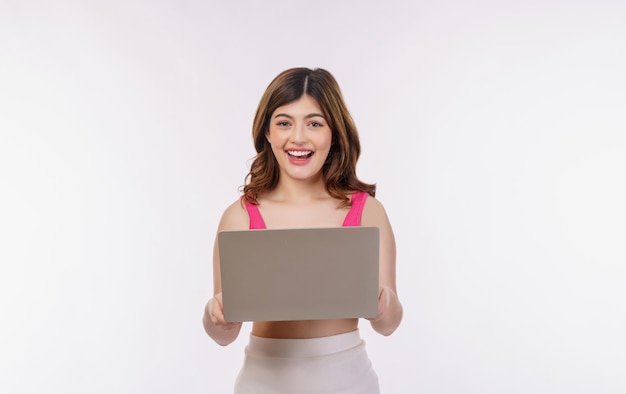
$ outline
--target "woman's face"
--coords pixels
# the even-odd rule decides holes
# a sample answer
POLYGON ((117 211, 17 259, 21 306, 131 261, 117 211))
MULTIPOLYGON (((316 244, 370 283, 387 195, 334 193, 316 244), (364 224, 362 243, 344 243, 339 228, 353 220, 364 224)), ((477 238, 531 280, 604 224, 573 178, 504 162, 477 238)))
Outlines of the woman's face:
POLYGON ((305 94, 298 100, 277 108, 271 115, 269 130, 267 137, 280 169, 281 177, 288 177, 299 180, 307 180, 318 181, 321 176, 321 171, 330 149, 332 141, 332 133, 317 101, 310 96, 305 94))

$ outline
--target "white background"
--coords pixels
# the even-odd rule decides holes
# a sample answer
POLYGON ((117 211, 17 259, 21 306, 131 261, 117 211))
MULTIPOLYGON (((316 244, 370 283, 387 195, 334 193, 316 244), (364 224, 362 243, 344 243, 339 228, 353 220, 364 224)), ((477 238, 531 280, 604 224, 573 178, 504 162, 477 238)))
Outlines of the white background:
POLYGON ((256 106, 267 84, 281 71, 292 66, 324 67, 336 75, 360 132, 364 152, 357 171, 364 181, 378 183, 378 197, 387 209, 397 237, 399 294, 405 307, 405 319, 395 335, 381 338, 366 324, 360 325, 384 393, 626 393, 625 297, 626 264, 626 3, 622 1, 264 1, 22 1, 0 0, 0 393, 228 393, 239 369, 250 325, 230 347, 220 348, 202 331, 202 310, 211 293, 211 248, 220 214, 237 197, 253 153, 250 127, 256 106))

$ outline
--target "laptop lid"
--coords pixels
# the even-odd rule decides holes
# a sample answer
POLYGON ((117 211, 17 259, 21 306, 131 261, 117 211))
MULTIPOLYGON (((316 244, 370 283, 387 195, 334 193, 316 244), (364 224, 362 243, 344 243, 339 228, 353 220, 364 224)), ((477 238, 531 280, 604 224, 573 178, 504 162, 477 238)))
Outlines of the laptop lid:
POLYGON ((375 317, 378 309, 379 263, 379 229, 375 227, 338 227, 333 228, 279 229, 228 231, 220 231, 218 235, 224 314, 226 321, 272 321, 375 317))

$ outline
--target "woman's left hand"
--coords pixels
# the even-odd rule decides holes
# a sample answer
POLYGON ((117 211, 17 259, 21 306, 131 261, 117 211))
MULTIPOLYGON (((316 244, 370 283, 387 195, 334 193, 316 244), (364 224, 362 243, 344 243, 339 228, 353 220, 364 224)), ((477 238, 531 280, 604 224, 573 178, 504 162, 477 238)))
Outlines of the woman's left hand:
POLYGON ((376 317, 366 319, 372 322, 377 321, 383 318, 383 316, 389 307, 389 298, 388 293, 389 289, 385 286, 379 285, 378 304, 378 312, 376 317))
POLYGON ((368 318, 374 330, 383 335, 387 336, 392 334, 398 326, 402 320, 403 310, 395 292, 389 287, 382 285, 379 286, 378 309, 378 313, 376 317, 372 318, 368 318))

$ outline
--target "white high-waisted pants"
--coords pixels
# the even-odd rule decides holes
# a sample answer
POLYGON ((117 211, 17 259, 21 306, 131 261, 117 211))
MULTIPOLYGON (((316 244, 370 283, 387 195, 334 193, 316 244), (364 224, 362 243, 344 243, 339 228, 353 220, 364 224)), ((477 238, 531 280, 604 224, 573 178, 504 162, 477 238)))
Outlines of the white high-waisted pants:
POLYGON ((250 335, 250 342, 246 348, 244 363, 235 384, 235 394, 264 394, 268 393, 309 394, 379 394, 378 378, 372 367, 365 349, 365 343, 361 340, 358 330, 346 333, 327 337, 304 339, 279 339, 263 338, 250 335))

